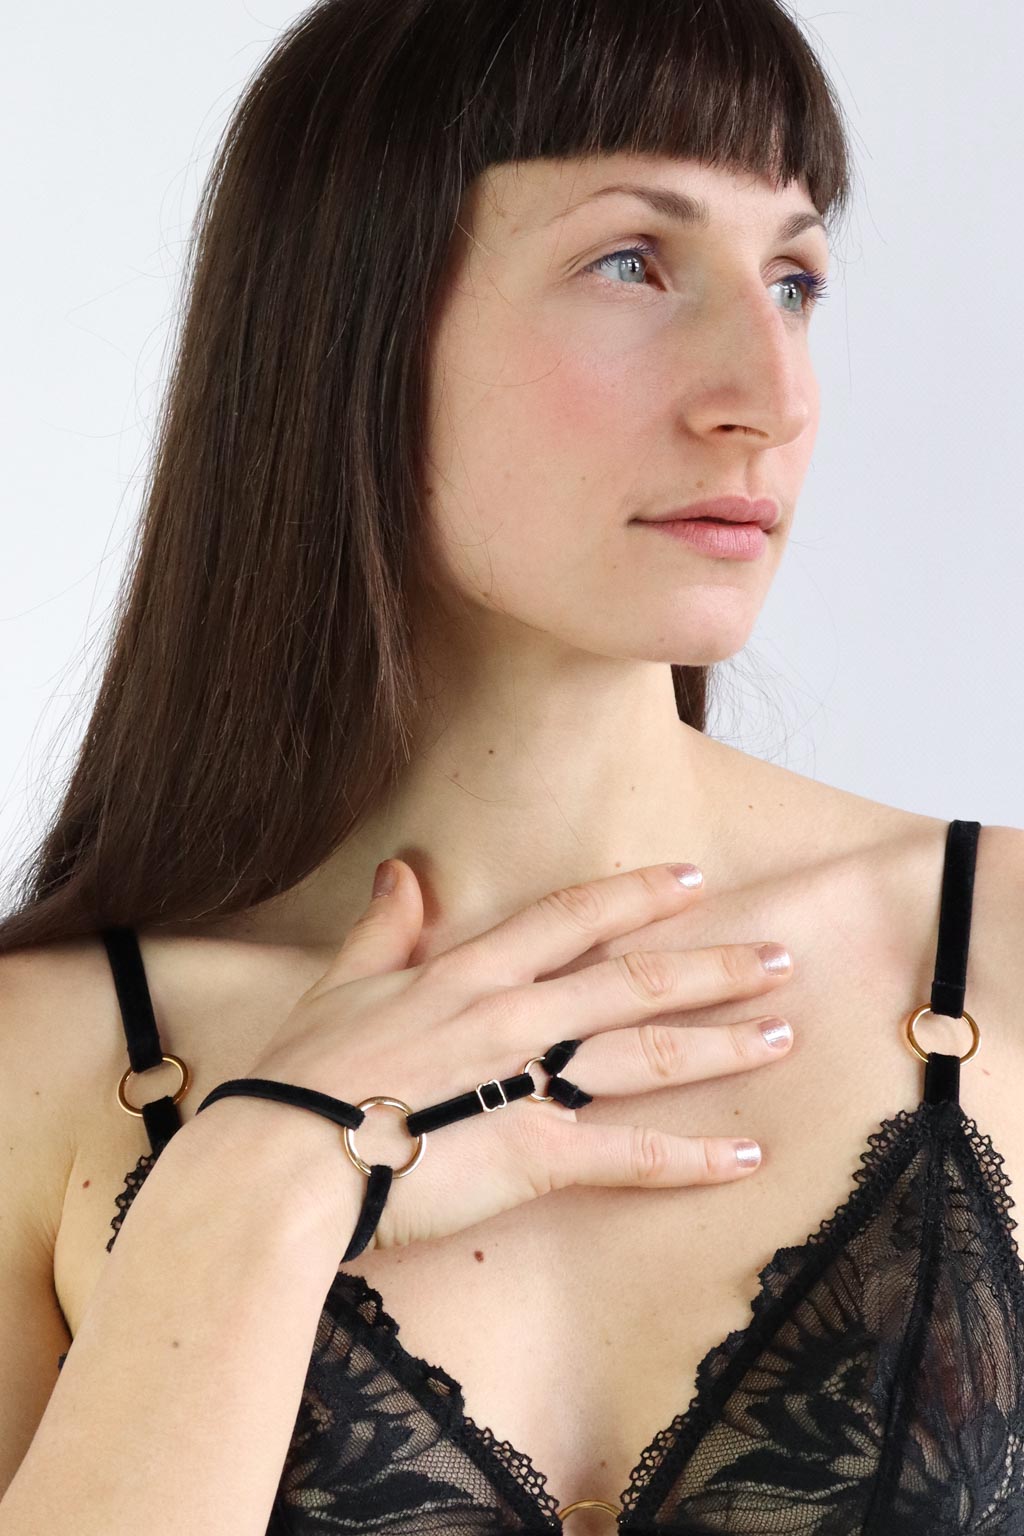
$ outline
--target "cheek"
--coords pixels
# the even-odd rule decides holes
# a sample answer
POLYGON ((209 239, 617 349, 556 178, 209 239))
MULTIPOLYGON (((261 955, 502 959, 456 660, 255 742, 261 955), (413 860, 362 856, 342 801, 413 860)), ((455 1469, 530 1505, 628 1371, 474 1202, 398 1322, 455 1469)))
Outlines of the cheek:
POLYGON ((560 343, 525 331, 520 325, 501 334, 480 329, 448 337, 444 374, 429 405, 433 523, 448 567, 481 590, 488 584, 523 581, 536 590, 540 572, 553 566, 555 580, 630 516, 626 503, 645 453, 644 426, 650 415, 641 390, 642 370, 563 339, 560 343))
POLYGON ((554 345, 549 338, 526 345, 521 337, 504 349, 502 370, 472 401, 463 401, 462 429, 455 429, 453 471, 474 494, 481 511, 489 506, 497 519, 514 508, 520 533, 533 532, 544 542, 554 529, 587 525, 597 536, 603 524, 618 517, 621 495, 629 494, 646 451, 658 431, 650 406, 650 369, 571 344, 554 345), (580 492, 588 487, 601 494, 602 504, 595 517, 594 502, 580 492))

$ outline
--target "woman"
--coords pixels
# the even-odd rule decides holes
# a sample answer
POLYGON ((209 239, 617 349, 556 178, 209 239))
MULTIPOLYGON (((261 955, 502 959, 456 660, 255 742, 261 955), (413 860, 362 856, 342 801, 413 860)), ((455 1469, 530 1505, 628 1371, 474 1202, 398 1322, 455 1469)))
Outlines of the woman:
MULTIPOLYGON (((371 1531, 605 1530, 732 1331, 745 1328, 768 1259, 805 1239, 846 1199, 869 1132, 921 1098, 921 1066, 900 1037, 906 1013, 929 996, 948 823, 827 787, 728 747, 706 732, 714 665, 746 644, 790 536, 820 417, 808 336, 852 180, 841 111, 808 42, 776 0, 552 4, 539 0, 329 0, 291 26, 239 103, 200 209, 185 318, 129 588, 88 733, 64 801, 1 933, 8 1004, 5 1116, 25 1174, 7 1199, 23 1257, 6 1282, 5 1350, 21 1393, 11 1413, 0 1534, 28 1521, 83 1532, 194 1530, 371 1531), (435 1135, 423 1167, 391 1193, 379 1243, 347 1263, 316 1336, 322 1373, 305 1379, 319 1307, 355 1219, 347 1204, 308 1264, 311 1212, 286 1225, 284 1197, 237 1237, 261 1179, 260 1138, 327 1186, 358 1183, 321 1118, 261 1102, 196 1115, 214 1085, 244 1077, 299 1082, 296 1046, 275 1059, 284 1019, 304 1019, 305 1084, 346 1100, 393 1092, 417 1107, 461 1090, 467 1068, 410 1012, 400 1082, 383 1068, 388 1033, 372 1009, 346 1048, 380 1047, 379 1077, 326 1080, 324 981, 373 973, 379 989, 567 888, 580 893, 575 950, 539 972, 554 981, 620 958, 640 1000, 618 1038, 577 1016, 560 1033, 583 1038, 569 1075, 594 1101, 577 1110, 520 1105, 435 1135), (96 934, 118 927, 136 932, 163 1049, 188 1065, 189 1091, 168 1062, 117 1107, 127 1009, 96 934), (492 1152, 534 1116, 567 1132, 543 1188, 501 1206, 492 1152), (573 1177, 572 1146, 626 1128, 662 1176, 573 1177), (640 903, 624 876, 678 861, 700 867, 704 887, 640 903), (164 1095, 189 1128, 152 1159, 136 1107, 164 1095), (135 1160, 151 1177, 108 1257, 113 1204, 135 1160), (792 963, 756 979, 751 956, 762 941, 784 945, 792 963), (367 905, 374 868, 389 858, 398 880, 384 907, 367 905), (670 1006, 653 1007, 655 953, 673 960, 670 1006), (760 1146, 762 1166, 725 1164, 733 1139, 760 1146), (759 1040, 776 1013, 792 1027, 780 1050, 759 1040), (77 1339, 56 1392, 53 1360, 77 1339)), ((1024 1158, 1015 1098, 1022 832, 986 826, 978 848, 969 1008, 988 1025, 986 1068, 965 1072, 965 1103, 1014 1169, 1024 1158)), ((688 1507, 701 1530, 860 1531, 834 1444, 818 1461, 822 1487, 777 1480, 688 1507)), ((383 1115, 359 1131, 363 1158, 398 1165, 410 1138, 383 1115)), ((927 1019, 927 1050, 962 1055, 964 1024, 927 1019)), ((807 1429, 794 1411, 775 1446, 807 1429)))

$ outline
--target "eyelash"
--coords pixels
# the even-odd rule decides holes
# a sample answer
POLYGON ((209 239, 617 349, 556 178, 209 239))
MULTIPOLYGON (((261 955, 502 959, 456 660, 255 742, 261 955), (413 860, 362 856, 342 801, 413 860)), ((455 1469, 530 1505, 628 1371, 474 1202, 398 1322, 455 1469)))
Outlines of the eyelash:
MULTIPOLYGON (((801 272, 783 275, 775 282, 792 281, 801 285, 807 300, 804 313, 809 315, 819 303, 823 302, 829 292, 829 285, 823 274, 812 269, 801 272)), ((646 241, 638 241, 635 245, 616 249, 588 264, 583 270, 588 273, 596 273, 596 269, 613 258, 628 255, 638 256, 650 261, 657 261, 657 251, 646 241)), ((610 285, 627 287, 634 285, 614 283, 610 285)))

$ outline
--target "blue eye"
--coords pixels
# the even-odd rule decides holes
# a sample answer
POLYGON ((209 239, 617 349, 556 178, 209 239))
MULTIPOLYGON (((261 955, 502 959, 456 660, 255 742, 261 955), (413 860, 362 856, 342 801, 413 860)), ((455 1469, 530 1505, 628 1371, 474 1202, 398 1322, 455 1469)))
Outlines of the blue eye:
MULTIPOLYGON (((828 283, 822 273, 812 270, 786 275, 776 280, 774 287, 784 283, 801 289, 805 301, 799 309, 787 311, 794 314, 809 314, 817 304, 823 301, 828 292, 828 283)), ((617 269, 622 276, 628 269, 623 266, 623 258, 632 258, 634 263, 633 271, 636 275, 636 263, 654 260, 658 254, 648 242, 640 241, 635 245, 617 250, 592 262, 582 270, 597 274, 610 263, 617 263, 617 269)), ((628 283, 624 286, 643 286, 643 283, 628 283)))

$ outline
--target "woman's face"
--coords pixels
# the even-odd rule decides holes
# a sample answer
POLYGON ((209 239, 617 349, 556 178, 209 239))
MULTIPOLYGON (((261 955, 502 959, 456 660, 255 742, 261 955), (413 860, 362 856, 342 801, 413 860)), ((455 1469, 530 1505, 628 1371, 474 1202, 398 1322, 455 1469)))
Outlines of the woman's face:
POLYGON ((602 655, 703 665, 734 654, 745 644, 782 554, 816 435, 820 402, 808 344, 814 290, 791 279, 811 271, 827 276, 829 250, 822 227, 785 237, 779 229, 791 215, 816 212, 801 182, 778 191, 768 182, 686 161, 623 154, 582 161, 538 161, 493 167, 471 190, 461 249, 438 321, 431 374, 428 425, 429 538, 446 610, 466 614, 466 604, 446 600, 446 585, 468 600, 469 612, 506 644, 516 634, 602 655), (639 521, 725 492, 775 499, 781 515, 755 560, 716 558, 639 521), (592 196, 610 183, 633 183, 708 203, 707 223, 684 222, 623 192, 592 196), (624 254, 639 241, 651 254, 624 254))

